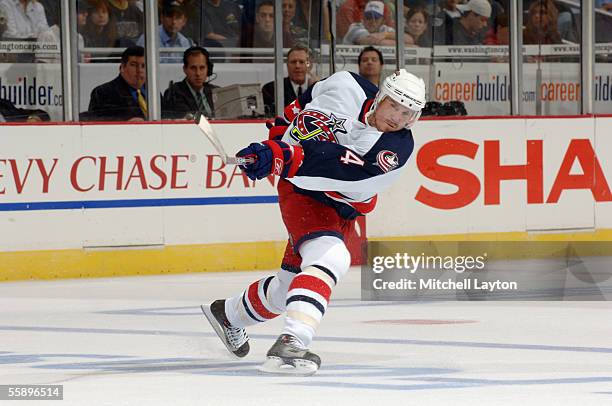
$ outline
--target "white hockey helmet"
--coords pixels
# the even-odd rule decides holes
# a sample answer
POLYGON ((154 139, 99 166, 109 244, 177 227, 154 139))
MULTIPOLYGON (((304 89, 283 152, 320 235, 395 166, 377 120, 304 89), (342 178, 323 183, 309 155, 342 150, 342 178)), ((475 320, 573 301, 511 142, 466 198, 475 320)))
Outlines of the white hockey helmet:
POLYGON ((384 98, 388 96, 409 110, 412 114, 405 128, 411 128, 420 117, 422 108, 424 107, 426 102, 425 93, 425 83, 422 79, 408 72, 404 69, 400 69, 391 75, 385 78, 376 97, 376 105, 380 104, 384 98))

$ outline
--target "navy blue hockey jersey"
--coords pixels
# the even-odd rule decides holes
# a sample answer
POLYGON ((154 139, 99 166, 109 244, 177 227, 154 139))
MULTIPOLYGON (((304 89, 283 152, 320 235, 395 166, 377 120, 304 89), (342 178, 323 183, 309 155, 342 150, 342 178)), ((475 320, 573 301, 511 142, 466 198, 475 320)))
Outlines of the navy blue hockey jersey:
POLYGON ((352 218, 373 210, 376 202, 376 194, 392 184, 400 176, 400 170, 408 160, 414 148, 414 143, 411 131, 406 129, 394 132, 383 133, 367 124, 367 114, 379 89, 370 82, 355 74, 343 70, 313 85, 304 94, 285 109, 285 117, 291 122, 282 139, 289 144, 302 146, 305 158, 295 176, 286 179, 295 186, 297 192, 309 195, 318 200, 334 207, 343 218, 352 218))

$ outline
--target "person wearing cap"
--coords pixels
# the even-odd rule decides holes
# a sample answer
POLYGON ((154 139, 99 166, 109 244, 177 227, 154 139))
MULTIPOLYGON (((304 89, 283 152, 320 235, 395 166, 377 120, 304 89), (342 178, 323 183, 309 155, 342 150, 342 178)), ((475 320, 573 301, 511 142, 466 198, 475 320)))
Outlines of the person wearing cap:
MULTIPOLYGON (((176 0, 169 0, 163 2, 161 13, 161 23, 158 29, 159 33, 159 48, 188 48, 193 45, 193 41, 182 34, 181 31, 187 22, 187 18, 185 10, 181 3, 176 0)), ((168 53, 160 52, 160 63, 181 63, 183 55, 179 53, 168 53)), ((145 42, 143 33, 137 41, 137 45, 144 47, 145 42)))
POLYGON ((384 2, 377 0, 371 0, 366 4, 363 15, 363 21, 351 24, 343 40, 343 44, 378 45, 395 45, 395 30, 391 27, 384 24, 384 2))
POLYGON ((485 37, 492 11, 492 6, 488 0, 470 0, 467 4, 457 5, 457 7, 461 13, 461 17, 452 19, 452 24, 446 28, 445 32, 435 36, 434 38, 443 39, 445 45, 483 45, 485 37))
MULTIPOLYGON (((336 3, 342 3, 338 8, 336 16, 336 35, 339 39, 344 37, 347 33, 349 28, 352 23, 363 21, 363 13, 368 0, 344 0, 346 1, 336 3)), ((389 6, 384 6, 384 24, 391 27, 395 27, 395 22, 393 14, 389 6)), ((322 8, 326 10, 327 6, 322 8)))

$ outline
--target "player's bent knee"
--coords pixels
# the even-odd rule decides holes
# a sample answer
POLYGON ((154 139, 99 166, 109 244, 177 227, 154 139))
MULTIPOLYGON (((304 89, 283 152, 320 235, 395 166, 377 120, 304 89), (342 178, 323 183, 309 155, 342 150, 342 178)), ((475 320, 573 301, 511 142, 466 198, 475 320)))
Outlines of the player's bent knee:
POLYGON ((303 243, 299 250, 302 257, 301 269, 303 270, 311 266, 320 266, 325 268, 332 272, 337 280, 344 276, 350 267, 350 253, 341 239, 331 236, 322 236, 303 243))

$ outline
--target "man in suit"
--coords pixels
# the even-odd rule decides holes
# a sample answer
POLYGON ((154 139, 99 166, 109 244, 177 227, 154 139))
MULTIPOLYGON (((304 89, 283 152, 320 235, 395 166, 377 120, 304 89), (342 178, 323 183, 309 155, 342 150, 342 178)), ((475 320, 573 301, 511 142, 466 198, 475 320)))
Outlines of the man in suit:
POLYGON ((210 55, 206 49, 198 46, 194 46, 189 48, 184 52, 183 59, 185 78, 181 81, 176 83, 172 83, 164 93, 162 100, 162 119, 177 119, 188 118, 197 112, 202 112, 206 117, 211 118, 215 115, 214 104, 212 98, 212 89, 217 87, 207 82, 209 77, 213 75, 213 64, 210 60, 210 55))
MULTIPOLYGON (((308 87, 316 82, 315 78, 310 75, 311 62, 310 51, 306 46, 299 45, 290 48, 287 57, 287 65, 288 77, 284 77, 284 108, 291 103, 304 92, 308 87)), ((276 115, 274 81, 271 81, 263 86, 262 92, 267 116, 272 116, 276 115)))
POLYGON ((33 109, 17 108, 9 99, 0 99, 0 122, 33 122, 50 121, 49 115, 46 111, 39 109, 33 109))
POLYGON ((146 75, 144 48, 137 46, 127 48, 122 54, 118 77, 93 89, 86 118, 91 120, 104 121, 143 121, 148 117, 147 106, 147 92, 145 87, 146 75))

